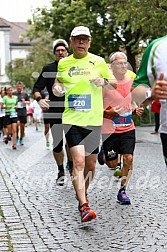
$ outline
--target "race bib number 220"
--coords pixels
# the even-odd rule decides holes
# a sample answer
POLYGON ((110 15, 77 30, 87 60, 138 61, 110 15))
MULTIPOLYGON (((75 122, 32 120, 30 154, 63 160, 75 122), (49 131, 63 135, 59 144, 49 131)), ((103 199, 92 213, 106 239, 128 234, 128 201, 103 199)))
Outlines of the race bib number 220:
POLYGON ((91 96, 90 94, 86 94, 80 95, 72 94, 68 96, 68 105, 70 109, 80 111, 87 112, 91 110, 91 96))

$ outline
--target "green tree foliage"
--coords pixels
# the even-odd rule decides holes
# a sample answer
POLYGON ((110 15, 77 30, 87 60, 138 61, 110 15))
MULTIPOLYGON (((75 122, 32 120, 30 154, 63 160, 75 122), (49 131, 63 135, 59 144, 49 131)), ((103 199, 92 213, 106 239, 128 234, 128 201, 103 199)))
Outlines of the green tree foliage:
MULTIPOLYGON (((90 51, 93 53, 103 56, 108 62, 108 57, 111 52, 122 49, 127 52, 128 59, 135 71, 136 67, 136 56, 140 51, 139 43, 142 41, 148 44, 153 39, 161 36, 167 33, 166 15, 167 9, 167 0, 101 0, 51 0, 52 8, 38 8, 34 10, 32 18, 29 22, 31 29, 26 35, 31 41, 37 40, 41 41, 41 38, 45 38, 41 47, 37 45, 30 55, 31 59, 25 60, 30 64, 26 67, 30 68, 29 72, 33 72, 42 67, 44 62, 48 62, 50 58, 46 50, 50 53, 50 49, 47 39, 50 39, 49 44, 55 39, 59 38, 63 38, 69 41, 70 33, 73 28, 78 25, 84 25, 90 28, 92 35, 92 45, 90 51)), ((19 70, 15 68, 12 68, 12 75, 19 70)))
POLYGON ((29 81, 29 70, 27 66, 27 62, 23 59, 16 59, 11 62, 10 62, 6 68, 7 73, 8 77, 12 80, 11 83, 12 86, 15 86, 16 82, 20 80, 24 82, 28 88, 30 84, 29 81))
POLYGON ((32 90, 33 85, 40 73, 43 66, 48 63, 55 60, 53 53, 52 44, 52 38, 50 37, 50 33, 44 35, 43 36, 41 32, 41 37, 32 42, 32 48, 31 48, 28 56, 24 59, 16 59, 11 62, 7 65, 6 70, 8 76, 11 80, 11 86, 15 86, 17 81, 19 80, 23 82, 26 87, 27 88, 31 90, 32 90))
POLYGON ((48 10, 44 8, 38 10, 38 12, 34 13, 33 20, 29 23, 33 24, 33 28, 36 34, 40 30, 49 31, 53 34, 53 38, 64 37, 67 41, 69 40, 70 32, 75 25, 85 25, 90 27, 93 36, 92 41, 91 51, 105 57, 107 60, 109 54, 114 51, 119 50, 121 47, 125 49, 127 53, 129 61, 135 70, 136 66, 135 56, 139 53, 139 42, 143 41, 147 43, 151 40, 162 35, 166 34, 166 18, 167 4, 165 0, 110 0, 111 1, 105 0, 100 1, 94 0, 52 0, 52 8, 48 10))
POLYGON ((31 31, 31 37, 34 33, 36 37, 40 30, 49 31, 53 34, 53 38, 63 38, 69 41, 70 33, 73 28, 77 25, 84 25, 89 27, 93 36, 92 41, 91 52, 96 53, 107 58, 112 51, 114 46, 114 50, 118 50, 119 46, 114 39, 114 35, 111 31, 110 33, 106 30, 108 22, 108 1, 100 1, 90 0, 85 1, 81 0, 77 1, 57 0, 58 1, 52 0, 52 8, 49 10, 43 8, 34 13, 33 18, 30 22, 31 25, 33 25, 33 33, 31 31))

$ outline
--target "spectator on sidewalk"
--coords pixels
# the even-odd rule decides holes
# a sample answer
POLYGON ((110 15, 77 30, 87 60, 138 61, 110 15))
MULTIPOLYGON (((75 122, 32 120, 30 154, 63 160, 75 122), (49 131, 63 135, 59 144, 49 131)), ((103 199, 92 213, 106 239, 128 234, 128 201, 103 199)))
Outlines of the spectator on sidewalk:
POLYGON ((159 100, 153 100, 151 106, 151 112, 155 113, 154 114, 155 124, 155 128, 154 132, 150 133, 153 134, 158 134, 158 132, 160 125, 160 110, 161 104, 159 100))

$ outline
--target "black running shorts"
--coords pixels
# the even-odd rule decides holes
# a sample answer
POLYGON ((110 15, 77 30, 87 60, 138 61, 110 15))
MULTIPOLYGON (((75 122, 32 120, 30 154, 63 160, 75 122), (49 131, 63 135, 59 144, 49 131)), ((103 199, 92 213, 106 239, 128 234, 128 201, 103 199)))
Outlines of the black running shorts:
POLYGON ((16 123, 17 123, 18 119, 18 117, 9 118, 11 117, 8 115, 6 115, 5 118, 6 121, 6 125, 10 125, 16 123))
POLYGON ((108 134, 104 134, 102 135, 103 147, 106 160, 109 161, 115 160, 118 156, 118 154, 133 154, 135 147, 135 130, 131 130, 131 131, 120 133, 114 133, 110 135, 108 134))
POLYGON ((79 145, 84 145, 85 149, 86 152, 92 154, 97 154, 99 150, 100 136, 101 127, 99 126, 91 126, 83 127, 72 125, 64 125, 64 129, 66 138, 69 148, 79 145))

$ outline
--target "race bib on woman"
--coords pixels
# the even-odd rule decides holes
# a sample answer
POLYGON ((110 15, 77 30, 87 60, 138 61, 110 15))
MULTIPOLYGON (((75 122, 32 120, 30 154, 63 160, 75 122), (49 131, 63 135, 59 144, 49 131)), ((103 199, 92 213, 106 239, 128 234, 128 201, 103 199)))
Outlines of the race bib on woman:
POLYGON ((120 126, 129 126, 131 124, 132 118, 132 113, 130 112, 126 112, 128 113, 124 113, 119 116, 114 116, 112 120, 113 122, 113 126, 117 127, 120 126))
POLYGON ((13 111, 9 112, 9 117, 12 118, 16 118, 17 116, 17 112, 16 111, 13 111))

